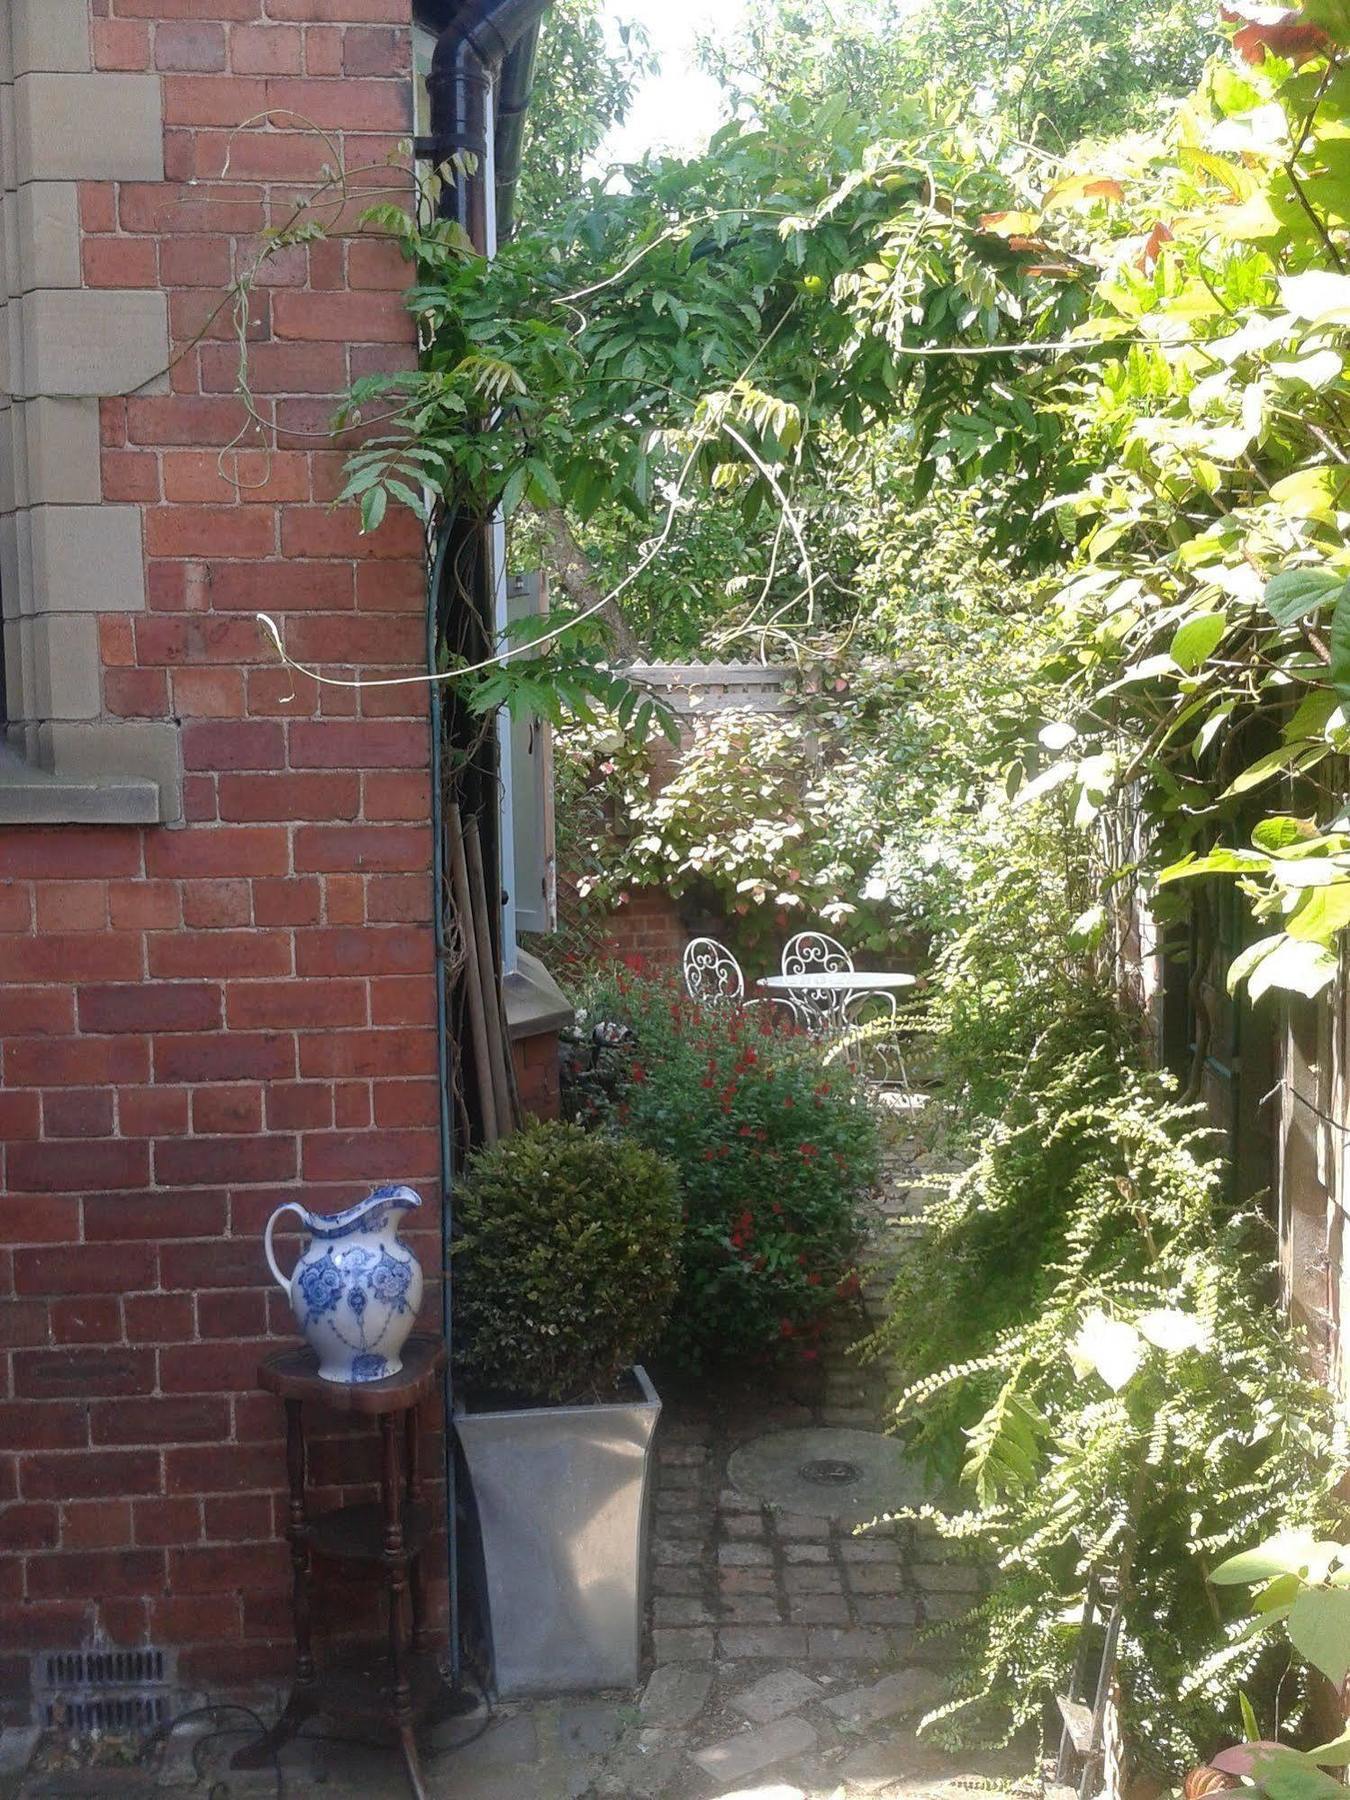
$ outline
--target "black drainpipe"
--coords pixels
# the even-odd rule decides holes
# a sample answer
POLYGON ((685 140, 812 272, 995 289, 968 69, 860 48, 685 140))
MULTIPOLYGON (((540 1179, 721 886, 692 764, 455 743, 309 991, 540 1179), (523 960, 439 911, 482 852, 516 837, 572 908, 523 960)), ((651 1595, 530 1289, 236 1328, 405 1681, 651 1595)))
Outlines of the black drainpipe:
MULTIPOLYGON (((467 0, 442 24, 428 84, 431 106, 429 138, 415 140, 414 153, 439 168, 464 151, 476 158, 474 168, 445 171, 441 213, 457 222, 483 255, 492 247, 487 188, 488 122, 492 116, 495 84, 496 235, 509 236, 540 23, 552 0, 467 0)), ((447 715, 451 737, 457 737, 454 698, 445 706, 439 685, 432 683, 430 704, 433 852, 433 914, 436 942, 438 1063, 441 1153, 442 1319, 444 1340, 450 1345, 453 1321, 451 1267, 455 1121, 452 1111, 444 820, 443 812, 447 715)), ((493 617, 491 522, 459 512, 441 520, 428 592, 427 645, 429 672, 437 672, 441 644, 448 637, 476 659, 493 651, 492 636, 483 626, 493 617)), ((457 1481, 452 1381, 446 1377, 444 1422, 447 1527, 449 1538, 450 1668, 456 1685, 461 1673, 457 1539, 457 1481)), ((461 768, 461 783, 469 777, 488 827, 494 814, 482 805, 498 793, 494 737, 480 740, 472 767, 461 768)), ((495 829, 483 833, 489 858, 489 892, 497 862, 495 829)), ((444 14, 443 0, 423 0, 426 10, 444 14)))
MULTIPOLYGON (((495 119, 496 235, 500 242, 510 235, 523 141, 524 120, 531 95, 540 24, 552 0, 470 0, 447 18, 439 36, 428 83, 431 106, 430 136, 416 141, 416 154, 440 166, 457 152, 470 151, 479 161, 473 174, 456 173, 448 182, 442 202, 443 215, 457 219, 481 252, 487 250, 485 169, 490 115, 495 119)), ((428 10, 442 15, 446 9, 441 0, 423 0, 428 10)))

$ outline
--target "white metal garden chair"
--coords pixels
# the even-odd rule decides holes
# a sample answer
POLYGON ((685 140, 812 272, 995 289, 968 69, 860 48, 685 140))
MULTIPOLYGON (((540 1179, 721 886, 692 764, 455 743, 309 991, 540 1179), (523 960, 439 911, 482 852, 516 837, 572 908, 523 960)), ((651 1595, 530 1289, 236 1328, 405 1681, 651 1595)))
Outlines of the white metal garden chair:
POLYGON ((733 953, 717 940, 707 936, 694 939, 686 948, 683 960, 683 974, 686 990, 691 999, 702 1004, 738 1006, 744 1004, 745 984, 743 972, 733 953))
MULTIPOLYGON (((808 977, 814 973, 836 974, 853 972, 854 965, 851 956, 841 943, 824 933, 808 931, 796 934, 784 947, 781 966, 784 977, 808 977)), ((794 987, 787 1000, 799 1022, 814 1035, 833 1034, 843 1027, 850 994, 831 985, 815 989, 805 981, 794 987)))
POLYGON ((908 1089, 909 1079, 894 1027, 897 1016, 896 994, 862 987, 855 991, 834 982, 812 989, 809 978, 813 973, 835 976, 855 972, 854 960, 844 946, 824 932, 808 931, 796 934, 783 949, 782 975, 802 980, 787 999, 798 1022, 814 1036, 845 1041, 858 1034, 848 1056, 867 1076, 883 1085, 896 1082, 908 1089))

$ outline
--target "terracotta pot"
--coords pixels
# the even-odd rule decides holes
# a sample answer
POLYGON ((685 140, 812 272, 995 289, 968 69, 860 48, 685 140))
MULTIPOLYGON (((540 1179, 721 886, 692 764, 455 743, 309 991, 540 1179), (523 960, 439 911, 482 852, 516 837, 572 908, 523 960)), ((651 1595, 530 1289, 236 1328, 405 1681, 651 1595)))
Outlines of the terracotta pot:
POLYGON ((1182 1786, 1183 1800, 1203 1800, 1207 1796, 1239 1787, 1241 1783, 1237 1776, 1209 1765, 1200 1765, 1187 1773, 1182 1786))

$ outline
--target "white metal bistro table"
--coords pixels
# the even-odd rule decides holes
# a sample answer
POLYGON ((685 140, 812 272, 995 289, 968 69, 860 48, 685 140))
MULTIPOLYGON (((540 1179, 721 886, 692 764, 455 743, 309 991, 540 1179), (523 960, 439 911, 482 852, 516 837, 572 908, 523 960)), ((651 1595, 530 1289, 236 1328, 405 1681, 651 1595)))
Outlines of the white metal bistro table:
MULTIPOLYGON (((758 979, 757 986, 791 1009, 795 1018, 814 1036, 824 1039, 848 1036, 853 1029, 848 1010, 855 1002, 876 996, 888 1001, 894 1016, 897 992, 916 986, 918 977, 908 973, 856 970, 805 970, 797 973, 772 975, 758 979)), ((910 1088, 908 1072, 897 1043, 890 1051, 903 1088, 910 1088)), ((879 1043, 873 1049, 886 1057, 885 1047, 879 1043)), ((884 1085, 891 1079, 887 1074, 876 1078, 884 1085)))
POLYGON ((858 970, 842 971, 812 970, 790 975, 778 974, 760 978, 756 985, 772 993, 791 995, 793 991, 838 994, 847 996, 877 993, 893 993, 916 985, 918 977, 908 973, 858 970))

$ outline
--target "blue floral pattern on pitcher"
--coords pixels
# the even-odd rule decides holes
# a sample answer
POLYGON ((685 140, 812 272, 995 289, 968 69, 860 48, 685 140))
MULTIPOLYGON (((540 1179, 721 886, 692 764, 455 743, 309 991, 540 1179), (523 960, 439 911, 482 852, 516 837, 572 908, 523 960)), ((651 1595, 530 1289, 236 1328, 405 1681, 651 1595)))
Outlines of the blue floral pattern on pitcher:
POLYGON ((400 1213, 421 1206, 420 1197, 408 1187, 379 1187, 364 1200, 336 1215, 317 1215, 292 1202, 276 1209, 265 1231, 264 1248, 272 1273, 289 1297, 298 1324, 319 1359, 319 1375, 334 1382, 361 1383, 385 1379, 399 1372, 401 1352, 422 1298, 423 1276, 415 1255, 396 1239, 400 1213), (277 1266, 271 1239, 278 1218, 287 1210, 297 1213, 311 1235, 289 1282, 277 1266))

